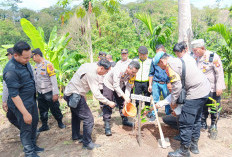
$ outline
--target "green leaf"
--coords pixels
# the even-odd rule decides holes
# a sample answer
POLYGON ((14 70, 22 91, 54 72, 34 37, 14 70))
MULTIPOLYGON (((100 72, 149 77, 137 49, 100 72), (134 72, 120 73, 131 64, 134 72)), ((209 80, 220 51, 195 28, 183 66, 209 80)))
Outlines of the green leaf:
POLYGON ((82 18, 83 19, 85 17, 86 13, 85 9, 81 7, 79 7, 76 11, 76 15, 78 18, 82 18))
POLYGON ((34 49, 36 48, 40 48, 40 49, 43 53, 45 49, 44 46, 44 41, 42 37, 39 32, 40 31, 37 31, 35 27, 31 24, 31 22, 24 18, 23 17, 20 21, 21 25, 23 30, 30 39, 31 39, 32 45, 34 49))

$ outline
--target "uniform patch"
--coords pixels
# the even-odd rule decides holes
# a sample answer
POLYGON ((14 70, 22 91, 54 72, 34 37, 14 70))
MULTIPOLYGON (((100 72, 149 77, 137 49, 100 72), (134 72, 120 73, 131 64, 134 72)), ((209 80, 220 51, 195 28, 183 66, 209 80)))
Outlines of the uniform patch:
POLYGON ((49 76, 52 76, 56 74, 54 68, 52 64, 47 64, 47 71, 49 76))
POLYGON ((43 72, 41 72, 41 75, 45 75, 45 73, 43 72))
POLYGON ((135 76, 134 76, 128 81, 130 84, 134 84, 135 78, 135 76))
POLYGON ((215 60, 213 63, 216 67, 220 67, 220 65, 218 61, 219 60, 215 60))
POLYGON ((170 82, 171 83, 181 80, 179 75, 172 69, 170 69, 172 68, 168 65, 165 71, 166 71, 168 78, 169 76, 170 82))

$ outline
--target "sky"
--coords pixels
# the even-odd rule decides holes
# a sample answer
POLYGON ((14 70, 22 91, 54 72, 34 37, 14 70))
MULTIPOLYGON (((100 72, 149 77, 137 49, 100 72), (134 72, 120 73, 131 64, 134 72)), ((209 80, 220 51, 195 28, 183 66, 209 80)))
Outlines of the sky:
MULTIPOLYGON (((19 7, 22 8, 26 8, 34 10, 40 10, 44 8, 47 8, 51 6, 56 4, 58 0, 22 0, 23 2, 18 4, 19 7)), ((207 5, 213 7, 217 5, 216 0, 190 0, 191 4, 192 4, 196 7, 200 8, 200 9, 207 5)), ((221 2, 219 4, 220 7, 231 6, 232 4, 232 0, 221 0, 221 2)), ((73 0, 72 5, 80 4, 83 1, 81 0, 73 0)), ((138 0, 122 0, 122 3, 125 4, 131 2, 135 2, 138 0)), ((4 0, 0 0, 0 2, 2 1, 4 0)))

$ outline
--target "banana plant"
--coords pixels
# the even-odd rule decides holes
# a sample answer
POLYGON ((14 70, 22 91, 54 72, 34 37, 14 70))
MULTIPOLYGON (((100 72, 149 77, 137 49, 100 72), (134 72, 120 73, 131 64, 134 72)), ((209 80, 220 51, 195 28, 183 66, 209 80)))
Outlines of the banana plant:
POLYGON ((43 53, 45 59, 50 61, 54 66, 55 70, 56 70, 58 83, 60 87, 60 94, 62 94, 63 88, 63 87, 67 82, 69 78, 68 76, 72 77, 66 72, 69 72, 71 73, 77 70, 78 66, 80 66, 80 65, 79 61, 84 57, 80 55, 79 56, 78 52, 74 52, 70 55, 67 50, 66 48, 71 39, 69 36, 69 32, 64 35, 60 37, 57 36, 57 28, 55 25, 54 27, 50 34, 50 37, 48 43, 45 42, 44 37, 44 32, 42 28, 40 26, 37 30, 31 23, 31 22, 23 18, 20 21, 23 30, 29 38, 30 38, 33 49, 40 48, 40 49, 43 53))
POLYGON ((228 92, 230 92, 231 88, 231 82, 232 64, 232 28, 229 28, 223 24, 217 24, 213 26, 208 28, 208 31, 212 31, 216 32, 221 35, 224 40, 225 40, 226 44, 221 46, 221 48, 217 52, 220 56, 224 62, 223 63, 224 69, 227 74, 228 92))
POLYGON ((174 31, 173 26, 173 25, 176 20, 176 18, 172 17, 167 20, 164 24, 161 24, 155 27, 153 26, 152 21, 150 15, 142 13, 138 14, 137 13, 136 18, 137 18, 145 24, 148 29, 150 34, 149 39, 150 48, 155 52, 155 46, 158 44, 166 44, 168 42, 169 38, 173 32, 174 31))

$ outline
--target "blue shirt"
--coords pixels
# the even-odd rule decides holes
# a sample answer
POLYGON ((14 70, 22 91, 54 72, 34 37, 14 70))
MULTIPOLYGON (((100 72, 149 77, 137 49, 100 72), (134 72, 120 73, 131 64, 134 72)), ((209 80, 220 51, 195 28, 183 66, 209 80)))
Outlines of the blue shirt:
POLYGON ((9 108, 13 110, 16 108, 14 107, 16 107, 11 98, 13 97, 20 96, 20 97, 22 100, 25 107, 26 108, 28 108, 34 105, 36 105, 36 100, 35 95, 36 91, 34 78, 30 63, 28 63, 25 65, 23 65, 18 62, 13 58, 7 63, 7 64, 4 69, 3 74, 3 78, 6 83, 8 90, 8 92, 9 94, 7 103, 9 108))
POLYGON ((169 79, 167 75, 165 70, 161 69, 158 65, 154 65, 153 59, 151 65, 150 69, 149 76, 153 76, 153 81, 158 82, 169 82, 169 79))

